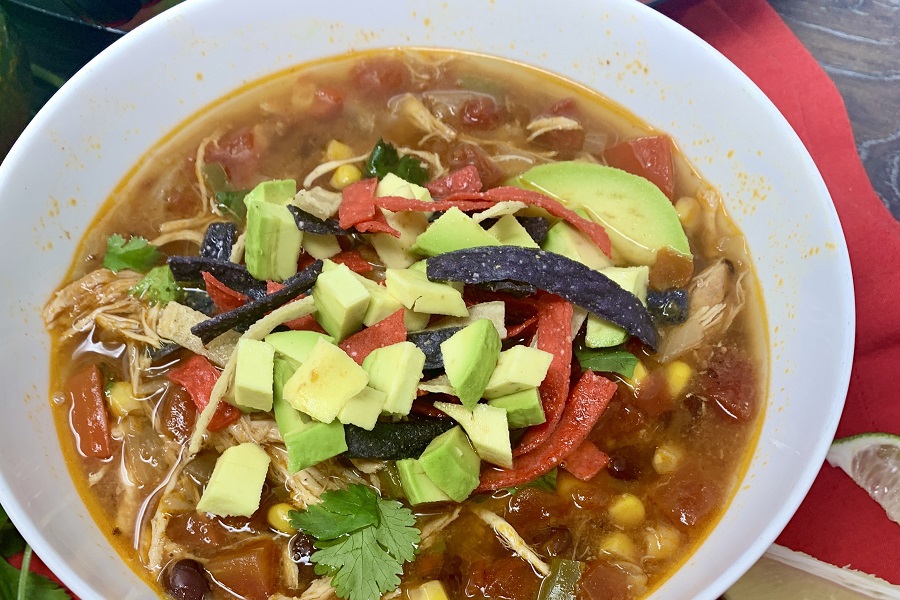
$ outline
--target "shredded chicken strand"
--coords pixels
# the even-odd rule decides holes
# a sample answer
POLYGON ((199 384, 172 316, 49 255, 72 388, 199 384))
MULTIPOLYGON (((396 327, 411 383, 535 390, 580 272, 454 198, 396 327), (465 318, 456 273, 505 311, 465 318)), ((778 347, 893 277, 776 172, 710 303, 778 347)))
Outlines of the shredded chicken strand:
MULTIPOLYGON (((184 466, 189 459, 183 451, 179 455, 179 459, 170 470, 164 481, 165 485, 155 512, 151 520, 151 535, 147 565, 151 572, 157 573, 162 569, 166 543, 169 541, 165 531, 172 515, 167 508, 169 498, 173 493, 178 485, 181 472, 184 466)), ((140 528, 141 519, 137 519, 137 527, 140 528)), ((151 493, 148 501, 156 494, 151 493)), ((139 529, 136 534, 140 533, 139 529)))
POLYGON ((429 519, 424 525, 420 526, 421 535, 420 538, 419 553, 432 545, 440 539, 440 533, 458 517, 462 509, 461 505, 457 505, 452 512, 441 514, 429 519))
POLYGON ((528 545, 513 527, 506 520, 494 513, 478 506, 469 506, 470 510, 489 525, 494 530, 502 544, 510 549, 531 565, 534 569, 544 576, 550 575, 550 568, 528 545))
POLYGON ((236 263, 241 263, 243 260, 246 247, 246 235, 243 231, 237 238, 231 250, 229 258, 230 261, 236 263))
POLYGON ((313 581, 307 589, 300 595, 299 600, 328 600, 332 598, 336 598, 336 592, 334 588, 331 584, 331 577, 323 577, 313 581))
POLYGON ((442 176, 448 172, 442 163, 437 153, 412 149, 407 147, 396 148, 400 156, 413 156, 418 158, 427 163, 431 168, 432 178, 437 178, 442 176))
POLYGON ((549 117, 539 117, 534 119, 526 125, 526 129, 531 132, 527 140, 530 142, 544 134, 553 131, 579 130, 583 129, 579 122, 568 117, 562 116, 551 116, 549 117))
POLYGON ((186 242, 194 244, 201 247, 205 236, 202 232, 194 230, 181 230, 160 235, 149 242, 156 247, 161 247, 174 242, 186 242))
POLYGON ((203 170, 206 164, 205 159, 205 154, 207 146, 211 143, 217 144, 219 134, 215 132, 212 136, 206 137, 202 140, 197 149, 195 161, 194 170, 201 196, 202 203, 205 209, 207 206, 211 212, 221 217, 221 213, 216 205, 214 198, 210 195, 203 172, 203 170))
POLYGON ((61 339, 68 339, 93 327, 95 315, 108 312, 139 322, 143 307, 139 300, 129 295, 129 290, 141 280, 141 274, 126 270, 115 273, 105 267, 90 272, 56 292, 44 308, 42 315, 45 323, 49 329, 64 329, 61 339))
POLYGON ((457 136, 456 131, 436 117, 419 98, 408 93, 397 99, 393 99, 390 104, 391 109, 401 116, 405 117, 409 122, 425 134, 423 138, 418 142, 422 145, 432 138, 437 138, 445 142, 453 142, 457 136))

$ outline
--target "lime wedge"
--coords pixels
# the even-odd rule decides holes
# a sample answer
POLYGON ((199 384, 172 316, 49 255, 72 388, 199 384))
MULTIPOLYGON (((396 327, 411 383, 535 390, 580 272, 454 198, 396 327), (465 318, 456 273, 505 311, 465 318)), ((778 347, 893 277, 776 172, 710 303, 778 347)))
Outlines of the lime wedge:
POLYGON ((826 457, 827 461, 833 466, 841 468, 877 502, 882 506, 891 520, 900 523, 900 436, 886 433, 867 433, 840 439, 834 441, 826 457))
POLYGON ((827 564, 812 557, 774 544, 748 572, 724 594, 724 600, 844 600, 895 599, 900 597, 900 588, 875 577, 856 571, 827 564))

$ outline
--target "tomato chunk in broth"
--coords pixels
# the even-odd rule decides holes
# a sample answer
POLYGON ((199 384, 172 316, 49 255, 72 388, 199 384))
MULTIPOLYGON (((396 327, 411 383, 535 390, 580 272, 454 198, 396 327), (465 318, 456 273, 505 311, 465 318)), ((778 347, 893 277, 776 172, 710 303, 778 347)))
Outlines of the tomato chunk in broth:
POLYGON ((303 66, 247 86, 205 110, 160 144, 116 190, 85 235, 70 272, 44 311, 54 350, 52 384, 59 439, 85 503, 122 556, 161 596, 169 598, 379 598, 551 598, 574 594, 580 600, 630 600, 644 597, 676 571, 716 524, 741 480, 759 431, 767 382, 762 309, 750 258, 716 191, 685 161, 675 141, 597 94, 522 65, 461 53, 417 50, 372 52, 303 66), (630 309, 650 319, 660 342, 646 341, 578 306, 578 295, 564 299, 524 281, 469 284, 429 282, 425 259, 477 244, 539 247, 604 273, 636 298, 630 309), (644 217, 666 219, 685 243, 664 242, 648 257, 627 254, 613 237, 611 257, 576 227, 587 218, 598 228, 597 208, 540 188, 540 202, 505 202, 493 188, 520 184, 529 169, 567 161, 614 167, 639 178, 664 200, 644 217), (298 396, 305 364, 325 352, 346 354, 349 362, 326 395, 361 377, 330 415, 298 396), (204 346, 189 327, 217 314, 245 311, 269 295, 296 289, 295 272, 316 281, 204 346), (446 341, 469 330, 477 317, 492 319, 470 353, 491 365, 462 367, 446 341), (327 557, 329 548, 341 544, 387 572, 368 583, 327 557), (464 441, 459 472, 451 477, 424 457, 451 434, 464 441), (256 446, 268 462, 239 464, 246 476, 221 492, 228 450, 256 446), (505 423, 486 443, 458 411, 491 414, 505 423), (438 230, 445 214, 472 230, 430 241, 421 234, 438 230), (167 256, 193 257, 196 273, 169 270, 167 256), (504 361, 521 354, 538 357, 498 379, 504 361), (333 508, 342 489, 354 494, 359 503, 333 508), (396 277, 418 282, 411 297, 399 288, 396 277), (331 514, 332 534, 314 524, 323 514, 331 514), (388 386, 373 364, 398 373, 388 386), (463 393, 474 385, 482 399, 473 405, 463 393), (564 307, 549 327, 548 305, 564 307), (283 216, 261 226, 261 211, 283 216), (336 292, 320 282, 340 279, 336 292), (436 289, 442 301, 427 304, 436 289))

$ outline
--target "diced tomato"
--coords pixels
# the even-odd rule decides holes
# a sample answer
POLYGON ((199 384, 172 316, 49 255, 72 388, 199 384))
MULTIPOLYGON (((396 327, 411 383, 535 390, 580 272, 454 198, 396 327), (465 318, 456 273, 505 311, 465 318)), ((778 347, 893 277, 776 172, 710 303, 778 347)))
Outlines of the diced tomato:
POLYGON ((579 598, 586 600, 625 600, 630 597, 628 577, 625 573, 616 569, 603 560, 594 560, 588 562, 580 580, 578 586, 580 593, 579 598))
POLYGON ((343 110, 344 98, 343 92, 340 88, 325 85, 317 88, 314 93, 313 100, 309 110, 309 114, 319 120, 330 120, 340 116, 343 110))
POLYGON ((201 274, 205 283, 206 290, 217 309, 219 313, 231 311, 244 305, 248 300, 247 296, 230 288, 218 280, 209 272, 203 271, 201 274))
POLYGON ((204 160, 208 163, 216 162, 222 165, 233 185, 238 188, 249 187, 258 173, 260 156, 253 131, 245 127, 233 131, 207 146, 204 155, 204 160))
POLYGON ((518 557, 508 557, 495 561, 479 561, 472 565, 465 587, 464 596, 491 599, 518 600, 536 597, 540 586, 540 580, 527 562, 518 557))
POLYGON ((206 568, 218 583, 240 597, 250 600, 266 600, 277 591, 280 568, 280 553, 277 546, 272 540, 262 539, 220 553, 207 562, 206 568))
POLYGON ((758 409, 755 370, 752 363, 744 353, 728 345, 714 354, 707 367, 699 376, 700 395, 706 398, 718 408, 718 414, 731 421, 744 422, 752 420, 758 409))
POLYGON ((675 472, 668 480, 651 493, 651 497, 654 503, 674 524, 684 529, 688 529, 703 521, 705 517, 717 509, 722 501, 723 491, 714 480, 695 467, 685 467, 675 472))
POLYGON ((496 102, 493 98, 485 96, 478 96, 465 101, 462 106, 459 115, 464 128, 483 131, 494 129, 504 120, 506 112, 504 108, 496 102))
POLYGON ((661 369, 656 369, 643 379, 639 384, 635 392, 635 405, 642 410, 645 414, 654 419, 665 413, 674 409, 674 402, 669 387, 665 371, 661 369))
POLYGON ((501 183, 505 177, 503 172, 486 152, 476 145, 468 143, 460 143, 450 153, 448 166, 452 170, 458 170, 468 166, 474 166, 478 172, 480 180, 485 188, 492 188, 501 183))
POLYGON ((456 193, 477 193, 481 191, 483 186, 479 174, 478 169, 472 165, 468 165, 460 169, 453 171, 441 178, 426 184, 426 187, 434 198, 441 198, 456 193))
MULTIPOLYGON (((185 388, 190 395, 198 411, 202 412, 209 402, 213 388, 221 372, 206 358, 195 354, 190 358, 170 371, 167 375, 169 379, 185 388)), ((226 427, 240 418, 240 410, 222 400, 217 406, 213 417, 208 426, 209 431, 217 431, 226 427)))
POLYGON ((197 415, 197 410, 192 401, 190 394, 185 390, 176 388, 167 394, 162 406, 161 419, 164 430, 178 443, 184 443, 189 437, 194 428, 197 415))
POLYGON ((404 321, 404 310, 400 309, 388 317, 360 331, 340 342, 339 347, 355 361, 361 365, 366 357, 373 351, 379 348, 406 341, 407 332, 404 321))
MULTIPOLYGON (((576 129, 555 129, 542 134, 535 138, 535 143, 558 153, 556 158, 565 159, 571 159, 584 147, 585 133, 583 128, 576 129)), ((555 103, 548 111, 550 115, 565 117, 581 123, 581 112, 574 98, 565 98, 555 103)))
POLYGON ((507 521, 529 542, 542 530, 555 526, 563 521, 569 511, 569 507, 562 497, 553 492, 531 487, 527 487, 520 490, 510 497, 506 517, 507 521))
POLYGON ((656 185, 670 200, 674 200, 674 168, 671 139, 664 135, 656 135, 627 140, 604 150, 603 157, 607 164, 647 179, 656 185))
POLYGON ((606 468, 609 462, 609 456, 598 448, 595 444, 586 440, 571 453, 560 465, 574 476, 584 481, 588 481, 592 479, 601 471, 606 468))
POLYGON ((657 252, 656 260, 649 273, 649 283, 651 288, 657 290, 665 290, 683 287, 689 283, 693 275, 694 267, 692 257, 680 253, 667 246, 657 252))
POLYGON ((172 515, 166 527, 166 534, 172 541, 181 546, 194 555, 205 558, 215 555, 219 549, 231 540, 230 532, 226 529, 218 519, 208 514, 191 511, 172 515))
POLYGON ((353 68, 351 72, 351 80, 354 86, 362 96, 375 99, 386 99, 398 93, 407 87, 409 79, 409 71, 405 64, 402 60, 393 58, 374 58, 360 61, 353 68))
POLYGON ((112 455, 112 440, 110 434, 108 417, 106 409, 106 400, 103 388, 103 378, 97 365, 91 365, 69 378, 66 386, 67 394, 72 403, 70 418, 79 450, 84 456, 105 459, 112 455))
MULTIPOLYGON (((303 270, 310 266, 316 259, 307 253, 303 251, 298 258, 298 272, 303 270)), ((267 294, 277 290, 267 289, 267 294)))

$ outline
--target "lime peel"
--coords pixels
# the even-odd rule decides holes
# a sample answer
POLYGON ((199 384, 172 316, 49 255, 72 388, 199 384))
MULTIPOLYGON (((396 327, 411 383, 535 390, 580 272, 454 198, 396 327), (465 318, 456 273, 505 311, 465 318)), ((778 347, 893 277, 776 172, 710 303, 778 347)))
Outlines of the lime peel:
POLYGON ((900 523, 900 435, 874 432, 861 434, 835 440, 825 458, 831 466, 841 468, 881 506, 893 522, 900 523))

